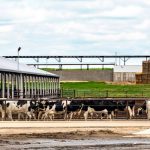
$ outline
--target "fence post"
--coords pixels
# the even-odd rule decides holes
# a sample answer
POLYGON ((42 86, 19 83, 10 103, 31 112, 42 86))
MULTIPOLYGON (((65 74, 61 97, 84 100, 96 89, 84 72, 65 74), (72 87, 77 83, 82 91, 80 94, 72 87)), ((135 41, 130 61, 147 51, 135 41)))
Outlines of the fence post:
POLYGON ((75 89, 73 94, 75 95, 73 95, 75 99, 76 95, 76 91, 75 89))
POLYGON ((63 98, 63 89, 64 88, 60 89, 61 93, 61 97, 63 98))
POLYGON ((126 99, 127 97, 127 95, 128 91, 125 91, 126 99))
POLYGON ((144 96, 144 92, 142 90, 142 98, 144 96))
POLYGON ((108 98, 109 97, 108 92, 108 90, 106 90, 106 98, 108 98))

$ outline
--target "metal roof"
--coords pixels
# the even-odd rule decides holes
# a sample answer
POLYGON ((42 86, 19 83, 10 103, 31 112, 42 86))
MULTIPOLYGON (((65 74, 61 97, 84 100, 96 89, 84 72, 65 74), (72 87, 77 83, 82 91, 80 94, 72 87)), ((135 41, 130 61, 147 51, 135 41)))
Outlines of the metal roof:
POLYGON ((19 63, 19 69, 18 66, 18 62, 13 60, 7 59, 3 57, 0 57, 0 71, 10 72, 21 73, 36 75, 45 76, 59 77, 59 76, 45 71, 38 69, 34 67, 29 66, 21 63, 19 63))

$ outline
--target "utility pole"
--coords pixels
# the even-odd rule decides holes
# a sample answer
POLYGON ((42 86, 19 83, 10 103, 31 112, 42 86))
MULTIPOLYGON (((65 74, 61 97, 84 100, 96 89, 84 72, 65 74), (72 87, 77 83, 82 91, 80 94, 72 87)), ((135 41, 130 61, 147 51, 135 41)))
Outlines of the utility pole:
POLYGON ((19 53, 21 49, 21 47, 19 47, 18 50, 18 67, 17 68, 19 72, 19 53))

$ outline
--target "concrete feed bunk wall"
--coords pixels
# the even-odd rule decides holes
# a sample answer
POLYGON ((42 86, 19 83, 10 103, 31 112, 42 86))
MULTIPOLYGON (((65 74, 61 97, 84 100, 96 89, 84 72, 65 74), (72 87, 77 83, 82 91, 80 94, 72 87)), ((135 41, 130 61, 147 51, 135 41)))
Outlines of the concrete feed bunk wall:
POLYGON ((63 81, 113 81, 113 70, 60 70, 58 71, 49 71, 52 73, 56 74, 60 76, 60 80, 63 81))

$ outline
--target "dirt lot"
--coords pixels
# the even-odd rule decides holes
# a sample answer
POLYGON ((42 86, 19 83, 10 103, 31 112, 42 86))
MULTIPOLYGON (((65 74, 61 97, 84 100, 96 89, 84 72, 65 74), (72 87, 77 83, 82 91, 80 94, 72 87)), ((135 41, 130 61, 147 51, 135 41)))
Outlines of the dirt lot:
POLYGON ((43 138, 41 137, 48 138, 52 138, 65 139, 63 138, 72 139, 92 138, 94 137, 109 137, 113 136, 120 137, 125 137, 130 136, 128 137, 135 136, 139 137, 141 136, 150 137, 150 134, 144 135, 134 135, 134 133, 150 128, 150 121, 146 120, 138 121, 129 121, 125 120, 121 121, 115 120, 117 121, 44 121, 46 122, 38 121, 33 121, 29 122, 25 121, 12 121, 14 122, 8 121, 4 122, 0 122, 0 134, 1 138, 27 138, 31 137, 36 138, 43 138))

